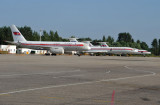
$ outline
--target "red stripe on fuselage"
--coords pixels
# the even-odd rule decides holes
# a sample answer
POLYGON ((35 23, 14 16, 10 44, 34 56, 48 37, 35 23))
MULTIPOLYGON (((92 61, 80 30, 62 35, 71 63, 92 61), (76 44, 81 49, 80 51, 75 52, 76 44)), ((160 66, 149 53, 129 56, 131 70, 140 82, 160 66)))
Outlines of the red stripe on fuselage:
POLYGON ((46 46, 85 46, 82 44, 32 44, 26 43, 22 43, 22 45, 33 45, 37 46, 35 45, 46 46))
POLYGON ((103 49, 105 48, 91 48, 91 50, 134 50, 132 49, 119 49, 107 48, 103 49))

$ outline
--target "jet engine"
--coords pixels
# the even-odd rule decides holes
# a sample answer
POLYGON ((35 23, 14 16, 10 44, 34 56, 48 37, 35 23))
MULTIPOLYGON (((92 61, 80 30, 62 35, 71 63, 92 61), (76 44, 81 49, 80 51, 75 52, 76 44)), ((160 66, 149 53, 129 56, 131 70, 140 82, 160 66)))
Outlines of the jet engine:
POLYGON ((64 49, 60 47, 52 47, 51 49, 50 47, 50 52, 53 54, 64 54, 64 49))

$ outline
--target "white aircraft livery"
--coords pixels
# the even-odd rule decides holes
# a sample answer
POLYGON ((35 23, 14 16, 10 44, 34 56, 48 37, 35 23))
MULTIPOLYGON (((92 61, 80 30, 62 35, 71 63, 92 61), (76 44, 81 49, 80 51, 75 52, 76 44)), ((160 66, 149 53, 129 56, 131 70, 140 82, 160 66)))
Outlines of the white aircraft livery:
POLYGON ((139 52, 138 51, 138 49, 129 47, 110 47, 105 43, 107 42, 99 42, 101 45, 101 47, 109 51, 108 52, 108 53, 113 54, 131 54, 139 52))
MULTIPOLYGON (((107 45, 105 46, 95 46, 91 47, 91 50, 89 50, 90 52, 95 51, 99 51, 97 50, 102 51, 106 51, 106 53, 111 54, 131 54, 137 52, 138 52, 138 50, 134 48, 126 47, 110 47, 107 45)), ((87 50, 86 52, 88 52, 87 50)))
MULTIPOLYGON (((150 54, 152 53, 146 50, 142 50, 134 48, 135 49, 138 51, 130 52, 130 54, 144 55, 145 57, 146 54, 150 54)), ((104 47, 113 48, 118 49, 122 49, 120 48, 124 49, 122 48, 128 48, 128 50, 131 48, 127 47, 110 47, 105 43, 107 42, 100 42, 101 46, 104 47)))
MULTIPOLYGON (((137 51, 139 50, 134 48, 128 47, 110 47, 105 43, 107 42, 98 42, 102 45, 100 46, 95 46, 90 43, 90 41, 83 41, 86 43, 90 46, 91 49, 87 51, 85 51, 83 52, 90 53, 92 55, 95 53, 101 53, 116 54, 131 54, 139 52, 137 51)), ((70 42, 71 41, 79 42, 77 40, 77 38, 70 38, 70 42)))
POLYGON ((12 32, 12 37, 13 35, 14 42, 7 41, 7 42, 15 44, 19 46, 20 47, 26 48, 37 49, 42 49, 50 51, 50 53, 52 53, 54 55, 59 54, 63 54, 67 51, 76 51, 78 52, 90 50, 90 48, 88 44, 80 42, 57 42, 41 41, 27 41, 21 33, 17 28, 15 25, 11 25, 10 27, 12 32))

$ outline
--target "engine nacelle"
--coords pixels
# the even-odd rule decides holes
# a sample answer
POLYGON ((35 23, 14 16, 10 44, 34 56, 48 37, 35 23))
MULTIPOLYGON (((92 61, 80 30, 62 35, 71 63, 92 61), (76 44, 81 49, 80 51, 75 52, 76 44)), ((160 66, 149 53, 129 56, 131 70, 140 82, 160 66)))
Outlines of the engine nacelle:
POLYGON ((52 47, 51 49, 50 47, 50 52, 53 54, 64 54, 64 49, 60 47, 52 47))

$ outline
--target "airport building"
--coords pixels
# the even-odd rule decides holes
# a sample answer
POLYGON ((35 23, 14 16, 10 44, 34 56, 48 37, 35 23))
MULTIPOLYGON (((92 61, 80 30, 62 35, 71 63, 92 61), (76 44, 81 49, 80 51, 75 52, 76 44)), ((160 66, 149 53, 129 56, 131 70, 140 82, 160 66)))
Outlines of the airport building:
POLYGON ((47 50, 37 50, 25 48, 18 48, 17 51, 18 54, 43 54, 47 53, 47 50))
POLYGON ((0 45, 0 51, 6 51, 10 54, 16 54, 16 45, 0 45))
POLYGON ((17 50, 17 54, 30 54, 31 50, 32 49, 24 48, 18 48, 17 50))
POLYGON ((15 53, 20 54, 43 54, 47 53, 47 50, 37 50, 25 48, 20 48, 16 49, 16 45, 0 45, 0 50, 1 52, 5 52, 5 54, 17 54, 15 53))

